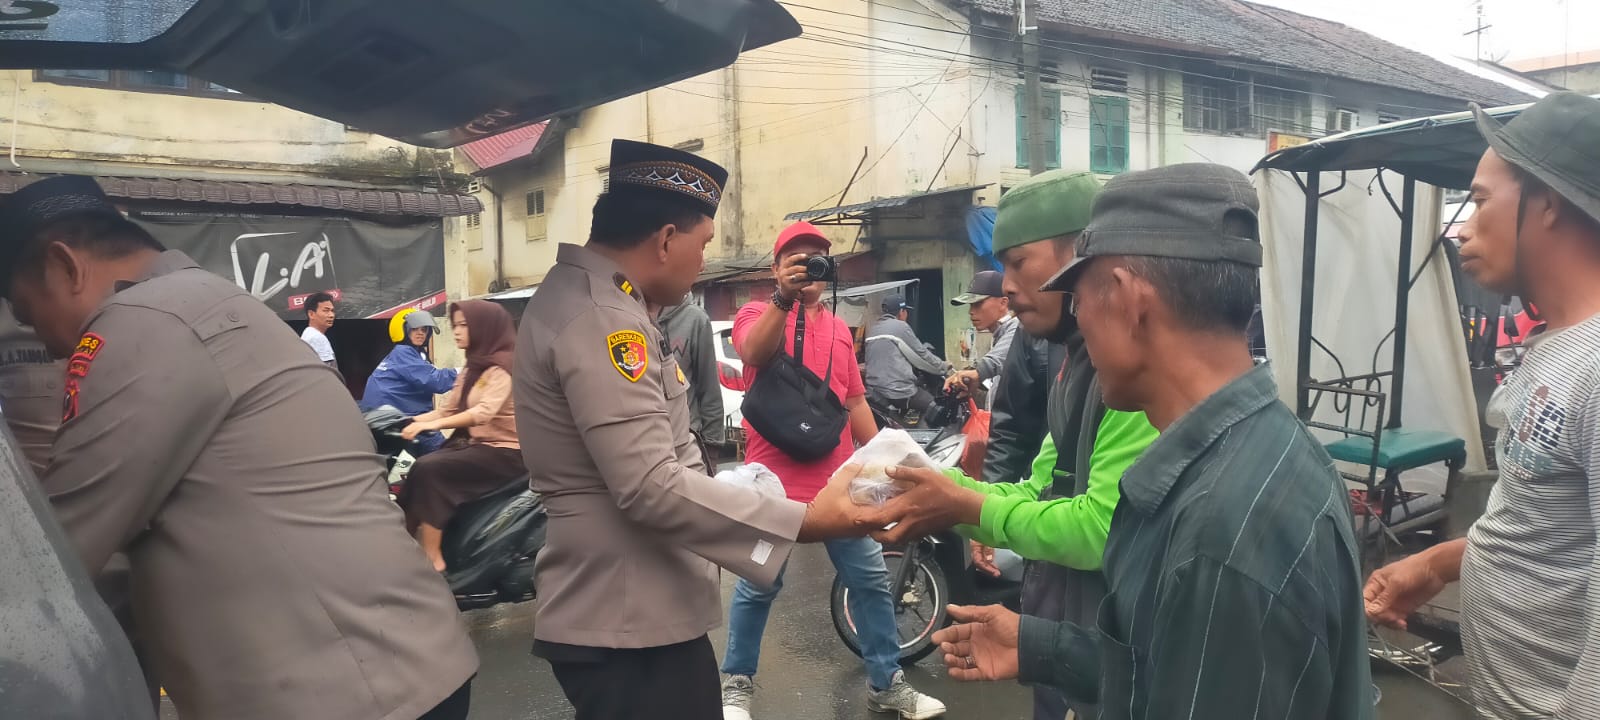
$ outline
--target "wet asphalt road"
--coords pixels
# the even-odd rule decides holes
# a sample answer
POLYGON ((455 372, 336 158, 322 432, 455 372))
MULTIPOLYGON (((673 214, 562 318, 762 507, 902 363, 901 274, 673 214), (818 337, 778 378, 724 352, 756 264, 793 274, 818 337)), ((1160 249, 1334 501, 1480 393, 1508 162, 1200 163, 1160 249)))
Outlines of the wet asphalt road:
MULTIPOLYGON (((764 641, 754 714, 757 720, 889 720, 890 716, 873 714, 865 708, 865 673, 859 660, 842 645, 832 629, 827 603, 834 571, 821 547, 805 546, 795 553, 785 580, 785 590, 776 602, 764 641)), ((474 683, 471 720, 564 720, 573 715, 546 663, 530 654, 535 602, 466 613, 466 620, 481 655, 482 667, 474 683)), ((1027 690, 1013 683, 973 684, 954 682, 944 675, 942 663, 931 656, 907 671, 909 680, 920 689, 946 702, 949 719, 1023 720, 1031 710, 1027 690)), ((1469 709, 1427 685, 1400 673, 1388 672, 1377 677, 1383 692, 1379 718, 1398 720, 1470 720, 1469 709)), ((725 642, 725 629, 711 633, 720 658, 725 642)), ((177 720, 170 704, 164 704, 162 720, 177 720)), ((724 608, 734 580, 724 575, 724 608)))

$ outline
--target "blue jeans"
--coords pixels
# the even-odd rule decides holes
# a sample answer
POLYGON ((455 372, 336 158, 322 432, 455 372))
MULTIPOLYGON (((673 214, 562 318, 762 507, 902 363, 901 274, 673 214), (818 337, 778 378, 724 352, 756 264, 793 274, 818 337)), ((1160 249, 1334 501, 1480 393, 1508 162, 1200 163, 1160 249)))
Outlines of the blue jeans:
MULTIPOLYGON (((889 577, 880 544, 869 538, 826 541, 824 545, 844 586, 849 589, 848 608, 857 629, 871 688, 880 691, 888 688, 898 670, 899 642, 892 600, 888 587, 889 577)), ((730 608, 727 645, 722 670, 725 674, 755 676, 759 659, 761 641, 773 601, 781 589, 785 568, 779 574, 771 591, 763 590, 742 579, 737 582, 730 608)))

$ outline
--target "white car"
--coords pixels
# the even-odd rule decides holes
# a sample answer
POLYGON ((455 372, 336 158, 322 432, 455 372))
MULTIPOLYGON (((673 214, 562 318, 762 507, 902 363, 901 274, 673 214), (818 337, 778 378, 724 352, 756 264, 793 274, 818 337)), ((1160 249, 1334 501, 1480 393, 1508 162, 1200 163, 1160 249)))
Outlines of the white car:
POLYGON ((712 325, 724 411, 725 426, 730 430, 730 441, 732 432, 741 427, 742 417, 740 410, 744 395, 745 384, 742 374, 743 364, 734 347, 731 336, 733 324, 731 321, 712 321, 712 325))

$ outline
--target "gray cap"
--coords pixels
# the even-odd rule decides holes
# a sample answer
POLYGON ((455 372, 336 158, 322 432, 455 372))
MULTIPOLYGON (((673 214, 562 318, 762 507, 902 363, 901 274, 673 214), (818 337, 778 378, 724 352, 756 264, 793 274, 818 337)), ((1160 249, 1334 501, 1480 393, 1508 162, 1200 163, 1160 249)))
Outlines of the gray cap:
POLYGON ((1004 297, 1003 286, 1003 275, 1000 271, 986 270, 977 273, 970 284, 967 292, 958 296, 949 302, 953 306, 977 304, 989 298, 1004 297))
POLYGON ((1121 174, 1109 180, 1094 202, 1091 219, 1076 243, 1076 257, 1041 288, 1046 291, 1069 292, 1089 260, 1095 257, 1124 255, 1178 258, 1210 262, 1233 262, 1259 268, 1263 260, 1258 228, 1259 197, 1245 174, 1223 165, 1192 163, 1121 174))
POLYGON ((419 310, 407 314, 404 320, 404 324, 407 331, 424 328, 431 329, 435 329, 435 323, 433 315, 427 311, 423 310, 419 310))

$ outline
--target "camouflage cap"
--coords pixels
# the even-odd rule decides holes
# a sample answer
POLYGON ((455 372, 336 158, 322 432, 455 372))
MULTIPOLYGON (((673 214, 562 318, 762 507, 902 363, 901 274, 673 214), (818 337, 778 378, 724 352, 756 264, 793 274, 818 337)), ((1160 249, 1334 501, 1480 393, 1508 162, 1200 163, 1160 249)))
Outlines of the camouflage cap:
POLYGON ((1089 222, 1093 201, 1100 189, 1100 184, 1093 173, 1056 170, 1042 173, 1011 189, 999 200, 993 238, 993 247, 996 254, 1015 247, 1047 239, 1074 234, 1083 230, 1089 222))

